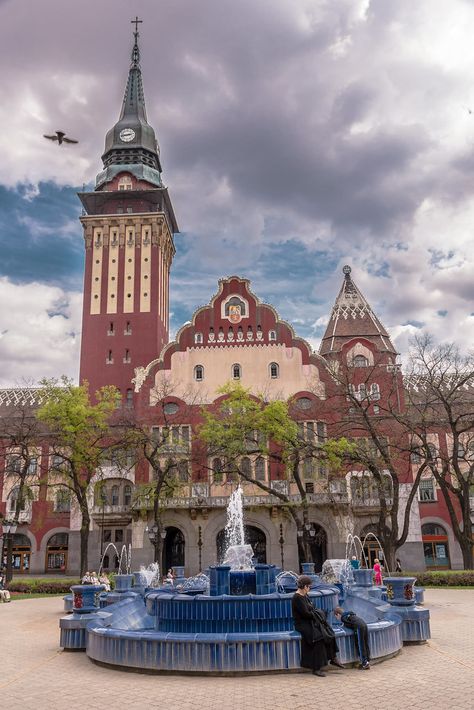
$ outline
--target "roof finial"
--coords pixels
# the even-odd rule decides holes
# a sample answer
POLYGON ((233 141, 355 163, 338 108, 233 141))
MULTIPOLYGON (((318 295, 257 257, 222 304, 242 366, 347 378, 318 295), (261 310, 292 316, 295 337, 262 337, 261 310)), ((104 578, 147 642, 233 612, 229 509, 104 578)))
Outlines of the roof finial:
POLYGON ((132 67, 139 67, 140 57, 138 42, 139 33, 138 30, 138 24, 142 23, 144 22, 137 17, 131 21, 131 24, 135 24, 134 39, 134 46, 132 52, 132 67))
POLYGON ((351 268, 349 265, 344 265, 342 271, 345 276, 346 280, 350 278, 351 268))

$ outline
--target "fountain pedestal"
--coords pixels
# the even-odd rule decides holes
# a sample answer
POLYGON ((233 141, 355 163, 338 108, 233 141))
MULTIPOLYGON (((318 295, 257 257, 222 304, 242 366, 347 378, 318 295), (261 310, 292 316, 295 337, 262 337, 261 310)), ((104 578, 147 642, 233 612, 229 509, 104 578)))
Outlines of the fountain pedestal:
POLYGON ((105 589, 104 585, 74 585, 70 588, 72 593, 72 615, 60 618, 60 647, 67 649, 80 649, 85 650, 86 646, 86 626, 92 620, 100 617, 100 594, 105 589))

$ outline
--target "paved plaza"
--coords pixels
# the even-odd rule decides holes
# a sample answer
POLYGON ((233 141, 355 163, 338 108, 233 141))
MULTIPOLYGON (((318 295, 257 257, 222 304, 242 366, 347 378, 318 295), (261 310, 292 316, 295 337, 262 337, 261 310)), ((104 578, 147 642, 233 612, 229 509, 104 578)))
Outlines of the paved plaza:
POLYGON ((417 710, 423 708, 452 710, 474 708, 474 590, 430 590, 424 595, 431 614, 432 639, 423 646, 405 646, 397 657, 373 666, 369 672, 354 670, 330 671, 325 679, 306 674, 278 674, 243 677, 203 677, 152 675, 125 672, 96 666, 83 652, 60 651, 58 621, 62 613, 62 599, 58 597, 26 600, 0 605, 0 708, 7 710, 76 710, 103 710, 108 707, 146 710, 157 708, 169 710, 211 710, 255 708, 259 710, 308 710, 312 708, 337 709, 417 710))

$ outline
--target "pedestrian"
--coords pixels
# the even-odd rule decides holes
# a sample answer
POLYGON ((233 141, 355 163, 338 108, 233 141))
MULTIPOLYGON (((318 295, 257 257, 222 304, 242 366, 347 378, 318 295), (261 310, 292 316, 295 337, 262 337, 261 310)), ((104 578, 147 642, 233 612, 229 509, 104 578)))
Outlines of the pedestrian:
POLYGON ((375 582, 375 585, 381 586, 383 582, 382 577, 382 568, 380 562, 378 558, 375 558, 374 561, 373 569, 375 582))
POLYGON ((370 670, 370 652, 368 628, 366 622, 352 611, 345 611, 340 607, 336 607, 334 610, 334 615, 337 620, 342 622, 344 626, 354 631, 354 635, 361 663, 361 668, 365 670, 370 670))
POLYGON ((10 602, 10 592, 4 588, 4 577, 0 575, 0 601, 3 602, 10 602))
POLYGON ((396 565, 395 572, 399 573, 403 573, 402 572, 401 560, 398 558, 396 558, 396 565))
POLYGON ((333 629, 327 622, 325 613, 321 610, 314 607, 308 596, 312 581, 310 577, 303 575, 297 579, 297 590, 292 599, 292 611, 295 629, 301 634, 301 657, 300 666, 311 669, 314 675, 321 677, 326 675, 321 669, 327 665, 329 660, 332 665, 343 668, 336 656, 338 649, 333 629))
POLYGON ((360 563, 356 556, 352 556, 350 563, 352 568, 355 569, 359 569, 360 567, 360 563))

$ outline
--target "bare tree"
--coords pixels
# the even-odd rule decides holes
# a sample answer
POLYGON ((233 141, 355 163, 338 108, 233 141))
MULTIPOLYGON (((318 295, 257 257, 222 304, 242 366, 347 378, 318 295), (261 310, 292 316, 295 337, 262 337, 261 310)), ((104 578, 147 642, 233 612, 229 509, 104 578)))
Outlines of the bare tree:
POLYGON ((473 566, 473 539, 471 529, 471 499, 474 487, 474 354, 461 354, 458 347, 452 344, 434 345, 430 335, 415 339, 412 345, 407 383, 407 395, 408 413, 406 424, 412 436, 416 456, 431 473, 444 497, 454 534, 461 548, 464 568, 470 570, 473 566))

